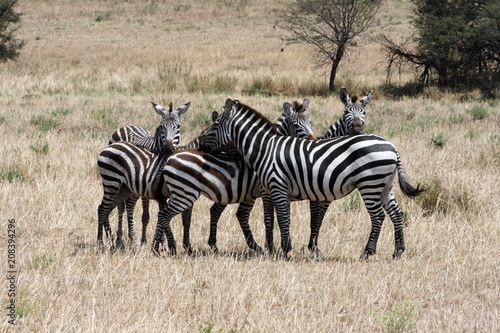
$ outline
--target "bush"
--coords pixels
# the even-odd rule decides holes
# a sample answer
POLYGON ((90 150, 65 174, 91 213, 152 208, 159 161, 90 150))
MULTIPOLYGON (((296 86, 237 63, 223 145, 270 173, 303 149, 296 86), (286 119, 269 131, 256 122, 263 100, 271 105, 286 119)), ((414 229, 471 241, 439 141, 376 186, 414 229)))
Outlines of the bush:
POLYGON ((412 302, 405 301, 392 305, 390 309, 378 314, 374 313, 373 315, 378 323, 379 323, 383 331, 391 333, 394 332, 409 332, 413 330, 415 326, 416 322, 418 318, 418 309, 416 305, 411 303, 412 302))
POLYGON ((472 116, 474 120, 480 120, 484 119, 488 117, 488 110, 485 106, 481 105, 480 105, 472 107, 470 110, 466 111, 472 116))
POLYGON ((23 172, 15 167, 11 167, 6 170, 0 170, 0 182, 4 182, 15 183, 17 182, 21 183, 25 181, 25 178, 23 172))

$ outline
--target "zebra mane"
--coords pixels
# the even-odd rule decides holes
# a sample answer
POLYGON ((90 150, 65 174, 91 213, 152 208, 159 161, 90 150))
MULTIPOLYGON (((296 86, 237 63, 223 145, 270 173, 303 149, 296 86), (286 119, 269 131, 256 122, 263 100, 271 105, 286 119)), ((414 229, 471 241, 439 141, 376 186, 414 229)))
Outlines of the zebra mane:
POLYGON ((306 110, 303 105, 303 104, 297 101, 293 101, 293 106, 294 110, 298 113, 303 112, 306 110))
POLYGON ((260 120, 266 123, 269 127, 273 128, 274 133, 273 134, 277 133, 276 127, 275 124, 266 117, 261 113, 253 108, 247 105, 240 102, 238 102, 236 111, 241 113, 243 112, 247 112, 255 114, 259 119, 260 120))
POLYGON ((351 101, 352 103, 356 103, 358 98, 358 96, 357 95, 353 95, 352 97, 351 95, 351 101))

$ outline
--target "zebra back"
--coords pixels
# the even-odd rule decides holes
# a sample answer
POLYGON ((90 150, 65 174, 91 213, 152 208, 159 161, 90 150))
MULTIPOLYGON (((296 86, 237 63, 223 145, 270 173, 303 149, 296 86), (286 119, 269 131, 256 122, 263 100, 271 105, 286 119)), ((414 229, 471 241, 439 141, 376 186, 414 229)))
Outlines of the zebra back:
POLYGON ((322 139, 325 139, 337 137, 345 135, 353 135, 360 134, 363 132, 365 120, 365 115, 366 111, 364 109, 371 101, 373 90, 369 91, 368 95, 362 98, 359 103, 356 103, 357 99, 356 94, 351 98, 347 91, 343 86, 340 91, 340 98, 345 106, 343 115, 333 124, 328 129, 322 139))
POLYGON ((170 102, 168 110, 153 102, 151 102, 155 111, 162 116, 160 123, 156 130, 154 135, 147 130, 137 126, 126 126, 119 129, 112 135, 109 144, 116 142, 131 142, 142 148, 148 149, 157 154, 161 153, 166 147, 167 140, 171 141, 174 146, 175 146, 179 143, 181 134, 180 129, 181 124, 180 115, 184 114, 190 106, 190 102, 180 106, 176 109, 173 109, 173 104, 170 102))
POLYGON ((151 135, 151 134, 148 130, 141 127, 135 126, 126 126, 120 128, 112 134, 111 139, 110 137, 109 144, 123 141, 128 142, 132 142, 138 139, 151 135))

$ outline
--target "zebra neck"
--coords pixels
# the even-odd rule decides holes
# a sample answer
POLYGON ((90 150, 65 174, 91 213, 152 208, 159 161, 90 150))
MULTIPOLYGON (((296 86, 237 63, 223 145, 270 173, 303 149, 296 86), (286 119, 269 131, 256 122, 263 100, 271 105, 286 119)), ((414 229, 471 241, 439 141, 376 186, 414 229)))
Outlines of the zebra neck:
POLYGON ((147 149, 151 151, 156 154, 158 154, 162 153, 165 147, 164 146, 161 141, 161 140, 160 136, 156 135, 152 135, 147 137, 141 138, 134 141, 134 144, 139 147, 147 149))
POLYGON ((239 152, 243 157, 246 163, 253 167, 255 169, 257 169, 265 155, 263 152, 265 152, 271 149, 271 143, 273 137, 277 137, 275 128, 274 128, 271 123, 262 122, 262 121, 248 129, 248 126, 243 126, 243 128, 235 128, 233 132, 234 145, 239 152))
POLYGON ((330 126, 326 133, 321 139, 325 139, 337 137, 342 136, 349 134, 349 130, 345 127, 346 123, 343 117, 339 118, 335 123, 330 126))

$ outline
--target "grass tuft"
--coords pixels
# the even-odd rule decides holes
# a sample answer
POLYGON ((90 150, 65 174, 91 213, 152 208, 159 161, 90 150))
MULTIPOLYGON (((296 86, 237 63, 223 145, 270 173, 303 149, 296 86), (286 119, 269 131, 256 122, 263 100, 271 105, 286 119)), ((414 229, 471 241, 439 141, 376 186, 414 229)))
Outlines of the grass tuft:
POLYGON ((23 183, 25 180, 24 172, 16 167, 10 167, 5 170, 0 170, 0 182, 17 183, 23 183))
POLYGON ((483 105, 476 105, 467 111, 473 118, 475 120, 481 120, 487 118, 489 113, 487 108, 483 105))
POLYGON ((406 332, 410 332, 414 330, 416 323, 418 319, 418 306, 408 301, 402 301, 404 302, 397 303, 391 306, 391 308, 380 313, 372 313, 376 321, 380 326, 383 332, 391 333, 406 332))
POLYGON ((33 115, 31 118, 30 123, 35 126, 36 126, 38 130, 43 132, 47 132, 59 126, 60 122, 57 120, 52 118, 48 118, 42 115, 33 115))

